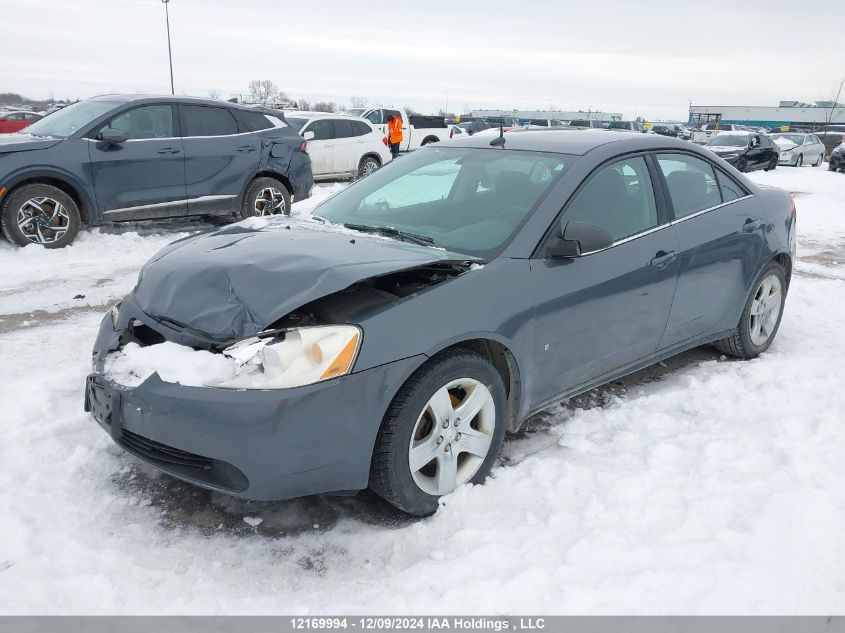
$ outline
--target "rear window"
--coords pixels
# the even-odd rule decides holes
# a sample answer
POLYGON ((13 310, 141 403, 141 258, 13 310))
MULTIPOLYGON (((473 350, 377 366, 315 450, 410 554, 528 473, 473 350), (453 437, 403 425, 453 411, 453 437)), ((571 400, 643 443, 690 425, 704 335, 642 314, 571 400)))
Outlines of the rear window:
POLYGON ((273 123, 263 114, 258 112, 253 112, 241 110, 233 110, 241 132, 255 132, 275 127, 273 123))
POLYGON ((182 105, 181 109, 182 137, 215 136, 233 135, 238 133, 238 126, 234 117, 228 109, 211 106, 204 106, 182 105))

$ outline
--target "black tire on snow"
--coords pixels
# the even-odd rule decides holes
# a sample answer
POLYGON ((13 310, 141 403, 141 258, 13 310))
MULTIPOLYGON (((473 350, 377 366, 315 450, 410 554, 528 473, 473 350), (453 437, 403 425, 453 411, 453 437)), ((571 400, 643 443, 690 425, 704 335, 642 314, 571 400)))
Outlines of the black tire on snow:
POLYGON ((255 209, 256 199, 261 191, 268 188, 273 188, 281 192, 284 202, 284 208, 283 215, 290 215, 291 205, 291 200, 290 193, 284 183, 276 179, 268 177, 260 177, 255 179, 250 183, 245 192, 242 201, 240 214, 242 219, 259 215, 255 209))
POLYGON ((365 169, 366 165, 371 164, 375 164, 375 170, 379 169, 381 166, 378 160, 371 156, 365 156, 360 159, 357 174, 358 179, 365 177, 365 169))
POLYGON ((741 316, 738 325, 729 336, 713 343, 716 349, 724 354, 744 359, 754 358, 767 350, 775 338, 782 318, 787 291, 787 286, 784 269, 779 263, 772 261, 760 273, 754 283, 746 302, 741 316), (762 281, 772 273, 776 274, 781 284, 781 306, 777 321, 771 335, 762 345, 756 345, 752 342, 750 334, 751 305, 762 281))
POLYGON ((504 439, 507 407, 505 389, 500 374, 488 360, 473 351, 457 349, 444 352, 432 358, 412 375, 401 388, 386 413, 377 437, 371 464, 369 486, 374 492, 399 509, 409 514, 423 516, 432 514, 437 510, 439 497, 428 494, 417 486, 410 471, 408 456, 411 437, 418 418, 431 397, 442 386, 458 378, 472 378, 487 386, 493 397, 496 410, 496 422, 489 450, 479 469, 468 482, 478 484, 485 480, 495 462, 504 439))
MULTIPOLYGON (((22 205, 29 200, 36 198, 48 198, 54 200, 63 205, 68 215, 68 223, 66 233, 55 242, 41 244, 46 248, 62 248, 72 243, 77 235, 81 224, 81 218, 79 209, 75 201, 64 191, 51 185, 35 183, 26 185, 14 190, 6 196, 0 208, 0 226, 2 232, 9 241, 19 246, 26 246, 34 243, 23 232, 18 225, 17 214, 22 205)), ((50 227, 45 227, 48 232, 50 227)))

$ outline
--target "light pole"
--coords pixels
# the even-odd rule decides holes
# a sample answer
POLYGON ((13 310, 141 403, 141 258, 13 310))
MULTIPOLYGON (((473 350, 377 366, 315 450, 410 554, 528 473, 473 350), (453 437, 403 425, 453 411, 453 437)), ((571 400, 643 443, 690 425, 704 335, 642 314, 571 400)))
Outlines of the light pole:
POLYGON ((165 6, 167 30, 168 50, 170 72, 171 94, 175 95, 174 83, 173 78, 172 56, 170 36, 169 17, 168 5, 171 0, 161 0, 165 6))

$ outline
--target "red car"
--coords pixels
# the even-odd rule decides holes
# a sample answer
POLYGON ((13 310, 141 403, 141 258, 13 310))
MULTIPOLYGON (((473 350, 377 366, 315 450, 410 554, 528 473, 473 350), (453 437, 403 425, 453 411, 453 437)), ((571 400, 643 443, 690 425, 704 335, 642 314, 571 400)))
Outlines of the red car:
POLYGON ((0 134, 5 133, 13 133, 25 128, 44 117, 34 112, 24 111, 12 111, 0 114, 0 134))

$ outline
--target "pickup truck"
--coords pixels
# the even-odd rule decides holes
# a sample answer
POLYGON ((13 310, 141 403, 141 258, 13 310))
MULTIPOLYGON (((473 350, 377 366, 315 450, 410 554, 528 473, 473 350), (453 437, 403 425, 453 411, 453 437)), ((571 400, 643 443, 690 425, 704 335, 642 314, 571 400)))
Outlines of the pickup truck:
POLYGON ((693 132, 692 138, 692 142, 698 144, 705 145, 715 136, 724 131, 748 131, 748 127, 743 125, 724 123, 708 123, 700 130, 693 132))
POLYGON ((403 140, 400 146, 400 152, 408 152, 430 143, 448 140, 451 136, 451 128, 447 125, 444 117, 415 115, 409 116, 404 109, 376 107, 377 108, 352 108, 346 111, 349 114, 365 118, 385 135, 387 134, 387 117, 391 114, 401 117, 403 128, 403 140))

